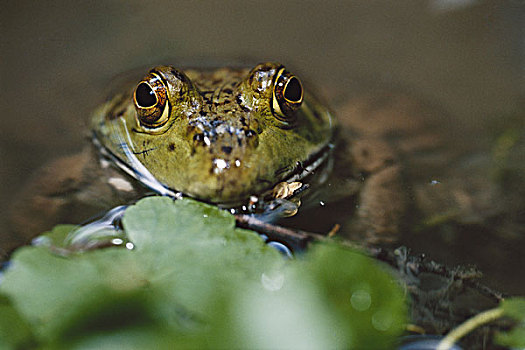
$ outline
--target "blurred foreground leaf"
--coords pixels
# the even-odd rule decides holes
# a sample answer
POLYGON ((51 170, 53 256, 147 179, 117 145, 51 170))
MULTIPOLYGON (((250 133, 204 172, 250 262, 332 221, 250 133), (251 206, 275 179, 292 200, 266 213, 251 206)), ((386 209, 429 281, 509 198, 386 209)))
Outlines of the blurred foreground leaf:
POLYGON ((502 345, 517 349, 521 349, 525 348, 525 298, 517 297, 503 300, 500 306, 503 310, 504 316, 510 317, 518 322, 517 326, 507 332, 498 334, 496 338, 497 342, 502 345))
MULTIPOLYGON (((0 286, 0 292, 6 299, 0 299, 0 308, 13 315, 14 322, 0 322, 0 335, 9 337, 4 343, 8 348, 36 338, 38 344, 56 348, 161 348, 186 347, 209 348, 225 347, 246 348, 392 348, 405 323, 406 307, 401 289, 386 271, 374 261, 358 253, 333 245, 320 245, 295 260, 286 260, 274 249, 266 245, 257 233, 236 228, 233 216, 214 207, 186 199, 175 201, 160 196, 144 199, 126 211, 123 221, 124 230, 136 249, 109 248, 63 257, 52 254, 47 247, 23 247, 16 252, 0 286), (20 333, 12 332, 10 326, 20 323, 20 333)), ((58 227, 52 234, 55 240, 65 233, 66 227, 58 227)))
POLYGON ((26 348, 33 344, 33 336, 31 332, 30 327, 25 320, 21 317, 8 298, 0 295, 0 349, 7 348, 26 348))

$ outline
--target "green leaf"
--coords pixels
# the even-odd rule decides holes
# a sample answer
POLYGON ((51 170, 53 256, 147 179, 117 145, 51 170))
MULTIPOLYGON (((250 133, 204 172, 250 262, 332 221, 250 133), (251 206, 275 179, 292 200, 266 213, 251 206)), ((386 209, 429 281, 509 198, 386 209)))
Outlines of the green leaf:
POLYGON ((517 327, 507 332, 503 333, 496 334, 496 342, 501 345, 506 346, 510 348, 517 349, 521 349, 525 348, 525 326, 520 326, 522 327, 517 327))
MULTIPOLYGON (((150 197, 142 200, 127 209, 123 219, 123 227, 135 249, 109 248, 65 256, 53 255, 46 245, 22 248, 16 252, 0 286, 0 293, 7 295, 13 304, 10 308, 25 318, 40 344, 53 348, 110 348, 115 347, 144 348, 201 347, 270 348, 294 347, 307 348, 337 348, 360 347, 389 348, 401 332, 406 313, 403 295, 399 287, 385 270, 372 260, 358 253, 332 245, 321 245, 298 259, 286 260, 274 249, 265 245, 259 235, 250 231, 236 228, 234 217, 225 211, 187 199, 175 201, 162 197, 150 197)), ((52 245, 58 246, 69 227, 59 227, 50 233, 52 245)), ((0 323, 0 331, 9 330, 0 323)))
POLYGON ((219 344, 225 348, 287 348, 310 349, 352 348, 389 349, 394 348, 394 342, 403 331, 406 320, 406 307, 401 289, 384 269, 371 259, 351 250, 333 245, 320 244, 296 261, 291 262, 284 268, 271 271, 262 276, 260 284, 252 284, 237 291, 226 309, 214 323, 219 334, 214 336, 214 344, 219 344))
POLYGON ((504 315, 512 318, 518 321, 525 322, 525 298, 516 297, 512 298, 506 299, 502 301, 500 307, 504 310, 504 315))
POLYGON ((227 292, 245 279, 258 278, 262 272, 276 264, 282 264, 282 260, 278 252, 264 244, 261 238, 254 232, 236 229, 233 216, 212 206, 185 199, 174 202, 167 198, 147 198, 138 205, 129 209, 126 213, 123 221, 124 227, 129 237, 134 243, 143 265, 148 271, 149 281, 161 294, 159 308, 164 308, 167 303, 185 307, 197 313, 204 313, 214 302, 214 294, 227 292))
POLYGON ((518 323, 514 328, 507 332, 496 334, 496 343, 513 348, 525 348, 525 298, 519 297, 514 297, 512 298, 506 299, 501 302, 500 307, 503 311, 504 315, 518 321, 518 323))
MULTIPOLYGON (((315 246, 305 260, 308 274, 315 279, 316 286, 331 314, 338 317, 341 336, 345 336, 349 348, 357 348, 363 346, 376 349, 393 347, 390 341, 403 331, 406 323, 406 306, 401 288, 392 278, 385 266, 359 253, 334 244, 315 246)), ((334 321, 332 328, 336 325, 334 321)))
POLYGON ((10 348, 15 349, 26 348, 34 344, 35 341, 29 325, 21 316, 6 296, 0 295, 0 349, 8 349, 10 348))

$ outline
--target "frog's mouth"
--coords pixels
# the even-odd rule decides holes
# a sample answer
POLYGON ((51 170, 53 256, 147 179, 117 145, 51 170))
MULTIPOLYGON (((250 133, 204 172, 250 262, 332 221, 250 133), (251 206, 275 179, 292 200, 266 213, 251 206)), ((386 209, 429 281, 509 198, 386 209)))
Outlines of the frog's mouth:
POLYGON ((293 171, 288 174, 284 181, 289 182, 299 181, 311 176, 315 174, 316 170, 320 168, 329 159, 333 149, 334 149, 334 143, 329 143, 313 154, 305 161, 299 162, 293 171))
POLYGON ((333 167, 333 159, 332 155, 335 147, 334 143, 330 142, 313 154, 306 160, 302 162, 298 162, 292 171, 288 173, 282 181, 275 184, 268 190, 254 197, 257 201, 256 206, 252 204, 254 195, 250 198, 249 205, 235 205, 219 204, 219 207, 229 208, 232 213, 251 214, 256 214, 260 220, 269 221, 285 216, 293 216, 297 211, 306 192, 311 192, 311 188, 319 188, 323 184, 327 182, 333 167), (287 194, 283 195, 281 190, 284 186, 287 194))
MULTIPOLYGON (((143 185, 159 195, 171 197, 175 199, 179 199, 185 197, 189 197, 206 202, 210 202, 200 198, 186 194, 163 184, 140 162, 135 154, 126 143, 121 144, 121 151, 127 159, 127 161, 122 159, 101 143, 97 136, 96 131, 92 133, 92 141, 101 156, 110 161, 116 166, 143 185)), ((306 189, 315 176, 315 183, 324 183, 331 170, 332 165, 330 161, 332 152, 334 148, 333 142, 330 142, 308 157, 305 161, 299 162, 293 168, 280 182, 285 182, 289 183, 301 181, 308 181, 307 184, 303 185, 301 190, 306 189)), ((243 201, 212 203, 223 208, 232 208, 236 211, 251 212, 252 210, 241 202, 248 202, 251 198, 245 198, 243 201)), ((267 201, 272 199, 272 192, 276 183, 267 190, 250 197, 256 197, 267 201)))

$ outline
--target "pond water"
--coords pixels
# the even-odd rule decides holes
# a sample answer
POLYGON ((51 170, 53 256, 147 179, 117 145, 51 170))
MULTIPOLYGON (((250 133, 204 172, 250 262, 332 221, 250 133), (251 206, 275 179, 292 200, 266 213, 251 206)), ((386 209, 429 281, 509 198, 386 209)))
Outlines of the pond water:
MULTIPOLYGON (((87 142, 87 121, 91 112, 105 97, 114 76, 138 67, 177 62, 280 61, 302 76, 334 105, 344 127, 360 127, 362 132, 388 136, 403 160, 407 203, 416 203, 426 215, 405 218, 412 223, 426 217, 425 224, 403 236, 399 242, 444 263, 477 264, 486 274, 484 282, 499 290, 514 294, 525 294, 525 235, 523 206, 525 161, 524 120, 525 101, 524 82, 525 45, 523 41, 525 5, 523 1, 362 1, 324 3, 267 1, 263 2, 224 1, 220 2, 122 1, 107 2, 57 2, 4 1, 1 21, 2 73, 2 136, 0 146, 2 152, 0 246, 7 246, 14 240, 6 225, 7 212, 17 192, 41 166, 51 159, 76 152, 87 142), (367 125, 364 101, 384 96, 402 96, 386 113, 376 113, 377 121, 367 125), (387 133, 388 116, 411 116, 401 124, 402 137, 387 133), (439 140, 439 146, 430 152, 422 146, 429 140, 439 140)), ((356 202, 321 203, 315 214, 323 220, 307 220, 313 216, 306 213, 289 223, 311 230, 327 233, 336 222, 342 224, 341 235, 347 231, 346 213, 354 211, 356 202)))

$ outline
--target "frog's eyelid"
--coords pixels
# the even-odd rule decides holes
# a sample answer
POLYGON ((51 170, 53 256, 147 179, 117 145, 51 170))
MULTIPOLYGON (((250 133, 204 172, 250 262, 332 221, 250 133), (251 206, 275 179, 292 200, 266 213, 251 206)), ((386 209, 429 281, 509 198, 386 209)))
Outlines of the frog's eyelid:
POLYGON ((272 103, 270 104, 272 113, 273 114, 277 116, 280 121, 286 122, 286 120, 281 120, 281 118, 279 117, 285 118, 285 116, 282 112, 278 101, 276 95, 275 90, 276 84, 277 86, 279 76, 283 73, 285 69, 282 65, 278 70, 276 74, 274 76, 272 82, 272 103))
POLYGON ((189 79, 184 73, 184 72, 176 68, 172 67, 170 67, 170 73, 183 83, 187 83, 189 79))
POLYGON ((166 81, 162 75, 157 72, 152 70, 150 73, 151 74, 158 78, 162 83, 166 91, 167 94, 168 92, 168 86, 169 86, 167 81, 166 81))
MULTIPOLYGON (((196 88, 192 81, 187 77, 183 71, 174 67, 170 66, 163 66, 163 68, 167 68, 167 72, 163 72, 157 69, 160 67, 156 67, 150 70, 150 74, 154 74, 156 76, 162 81, 168 92, 169 92, 169 87, 174 85, 171 83, 163 76, 168 73, 169 73, 182 83, 184 85, 196 89, 196 88)), ((180 93, 180 88, 179 91, 180 93)))

